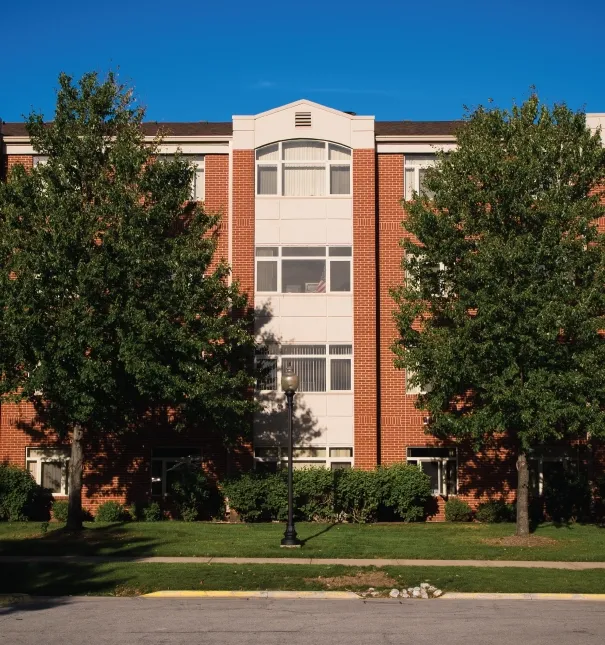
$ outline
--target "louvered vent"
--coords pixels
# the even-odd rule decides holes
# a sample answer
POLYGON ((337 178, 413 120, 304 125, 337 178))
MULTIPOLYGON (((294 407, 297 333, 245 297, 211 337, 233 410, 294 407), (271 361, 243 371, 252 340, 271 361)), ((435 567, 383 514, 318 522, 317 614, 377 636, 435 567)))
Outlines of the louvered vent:
POLYGON ((311 118, 311 112, 295 112, 295 127, 311 127, 312 123, 311 118))

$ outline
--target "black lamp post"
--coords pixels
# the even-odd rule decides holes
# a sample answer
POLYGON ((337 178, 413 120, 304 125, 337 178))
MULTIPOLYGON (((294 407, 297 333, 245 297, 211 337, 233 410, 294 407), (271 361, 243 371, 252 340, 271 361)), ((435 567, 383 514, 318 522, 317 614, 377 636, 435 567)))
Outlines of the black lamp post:
POLYGON ((301 547, 301 543, 298 539, 294 525, 293 514, 293 401, 299 382, 298 375, 294 371, 291 365, 288 365, 282 375, 281 384, 282 388, 285 393, 287 401, 288 419, 288 523, 280 547, 291 548, 301 547))

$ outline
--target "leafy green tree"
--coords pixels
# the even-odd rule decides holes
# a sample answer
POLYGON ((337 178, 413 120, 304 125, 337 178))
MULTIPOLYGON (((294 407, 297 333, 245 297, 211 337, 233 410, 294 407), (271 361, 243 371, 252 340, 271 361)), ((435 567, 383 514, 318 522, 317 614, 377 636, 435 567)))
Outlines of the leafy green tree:
POLYGON ((457 150, 439 156, 437 167, 427 173, 427 187, 434 197, 416 196, 406 207, 404 246, 406 282, 392 292, 398 306, 396 315, 400 336, 394 346, 397 366, 411 371, 411 382, 426 388, 416 405, 428 412, 428 431, 438 437, 471 440, 477 448, 495 437, 505 437, 514 449, 518 473, 517 494, 517 535, 528 535, 528 458, 537 446, 565 439, 605 436, 605 344, 603 335, 605 308, 604 236, 598 231, 597 220, 605 211, 592 191, 605 175, 605 156, 600 137, 586 128, 585 114, 572 112, 562 104, 549 109, 533 94, 526 102, 509 110, 481 107, 470 113, 457 135, 457 150))
POLYGON ((112 73, 105 80, 89 72, 77 82, 61 74, 54 120, 46 125, 41 114, 32 114, 26 121, 33 148, 49 160, 29 172, 17 165, 0 189, 0 346, 1 394, 6 398, 33 400, 42 421, 61 435, 72 437, 69 482, 69 528, 81 528, 82 467, 85 445, 106 435, 136 429, 155 410, 165 410, 176 428, 197 426, 232 443, 247 430, 252 403, 248 394, 253 383, 251 360, 253 345, 245 299, 229 278, 229 267, 222 261, 211 269, 219 216, 206 213, 201 205, 189 201, 194 170, 179 154, 171 161, 156 161, 160 139, 149 145, 140 128, 145 111, 137 106, 131 90, 120 84, 112 73))

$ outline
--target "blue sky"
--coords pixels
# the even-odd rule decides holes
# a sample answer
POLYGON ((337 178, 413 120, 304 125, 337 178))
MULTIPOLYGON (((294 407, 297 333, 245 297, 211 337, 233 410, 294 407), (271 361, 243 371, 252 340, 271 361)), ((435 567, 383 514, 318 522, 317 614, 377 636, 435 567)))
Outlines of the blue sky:
POLYGON ((501 106, 524 98, 533 84, 546 102, 565 101, 573 108, 605 113, 605 56, 602 39, 605 27, 605 2, 601 0, 511 0, 507 1, 383 0, 226 1, 182 0, 138 2, 107 0, 101 3, 45 0, 8 1, 1 12, 3 64, 0 79, 0 118, 14 122, 34 108, 52 117, 57 76, 61 70, 77 77, 89 69, 104 72, 118 67, 121 80, 133 85, 151 120, 216 121, 229 120, 233 114, 252 114, 304 97, 336 108, 376 116, 377 120, 461 118, 464 105, 475 106, 492 98, 501 106))

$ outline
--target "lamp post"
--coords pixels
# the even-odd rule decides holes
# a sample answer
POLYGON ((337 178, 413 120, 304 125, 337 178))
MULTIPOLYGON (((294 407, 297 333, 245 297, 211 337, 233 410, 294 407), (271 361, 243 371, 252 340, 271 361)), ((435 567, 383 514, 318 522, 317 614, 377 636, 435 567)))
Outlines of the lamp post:
POLYGON ((301 543, 297 536, 294 525, 293 514, 293 401, 299 382, 298 376, 289 363, 282 375, 281 382, 282 389, 285 393, 287 401, 288 421, 288 521, 284 536, 281 542, 281 547, 290 548, 300 547, 301 543))

